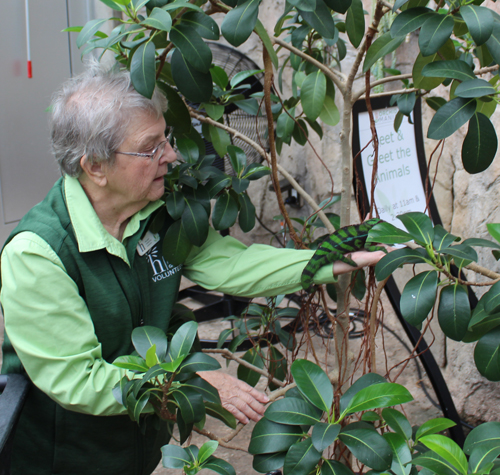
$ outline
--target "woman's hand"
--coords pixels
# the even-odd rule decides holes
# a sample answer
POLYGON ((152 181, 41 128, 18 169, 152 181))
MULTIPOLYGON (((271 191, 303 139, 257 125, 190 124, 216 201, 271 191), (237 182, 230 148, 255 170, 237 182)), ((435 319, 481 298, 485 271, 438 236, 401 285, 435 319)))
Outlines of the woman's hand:
MULTIPOLYGON (((358 269, 369 266, 373 266, 377 264, 379 260, 383 258, 387 254, 382 251, 373 251, 361 250, 345 255, 354 261, 357 265, 355 268, 341 261, 335 261, 333 264, 333 274, 336 275, 354 271, 352 270, 358 269)), ((393 250, 393 248, 382 244, 377 245, 383 247, 389 252, 393 250)))
POLYGON ((217 389, 222 402, 222 406, 234 415, 238 421, 245 424, 252 420, 256 422, 261 419, 265 409, 264 404, 269 402, 268 396, 255 389, 246 383, 220 370, 215 371, 204 371, 197 374, 217 389))

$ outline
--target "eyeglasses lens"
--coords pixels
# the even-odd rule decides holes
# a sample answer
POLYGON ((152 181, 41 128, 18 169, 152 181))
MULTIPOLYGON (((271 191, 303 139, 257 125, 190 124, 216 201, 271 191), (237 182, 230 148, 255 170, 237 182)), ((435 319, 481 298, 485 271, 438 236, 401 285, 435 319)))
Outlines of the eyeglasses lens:
POLYGON ((162 157, 165 150, 166 144, 167 142, 165 141, 163 142, 162 142, 154 152, 154 154, 152 158, 153 161, 157 161, 162 157))

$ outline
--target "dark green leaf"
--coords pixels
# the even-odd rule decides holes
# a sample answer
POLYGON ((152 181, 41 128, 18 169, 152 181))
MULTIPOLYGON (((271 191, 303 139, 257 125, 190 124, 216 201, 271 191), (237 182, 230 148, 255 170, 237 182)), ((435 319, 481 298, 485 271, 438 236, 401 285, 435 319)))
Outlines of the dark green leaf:
POLYGON ((456 468, 452 467, 450 463, 436 453, 432 451, 428 451, 413 459, 412 462, 413 465, 419 465, 423 467, 429 471, 427 473, 443 475, 459 475, 456 468))
POLYGON ((491 248, 500 249, 500 245, 499 244, 485 239, 479 238, 470 238, 465 240, 461 243, 464 245, 478 247, 484 247, 491 248))
POLYGON ((413 237, 416 242, 422 245, 428 245, 433 242, 434 232, 431 220, 426 214, 418 212, 411 212, 396 216, 403 224, 407 230, 413 237))
POLYGON ((456 96, 464 98, 478 98, 487 95, 491 95, 496 93, 496 89, 487 81, 479 78, 476 78, 465 81, 458 85, 454 92, 456 96))
POLYGON ((496 447, 500 447, 500 422, 486 422, 476 427, 470 432, 465 441, 463 450, 466 454, 471 455, 473 450, 482 446, 491 448, 496 447))
POLYGON ((220 157, 224 157, 226 155, 228 147, 231 143, 231 139, 228 133, 224 130, 219 127, 214 126, 209 124, 210 139, 217 153, 220 157))
POLYGON ((261 40, 263 45, 270 57, 272 62, 275 69, 279 69, 279 60, 276 52, 273 47, 273 44, 266 29, 262 23, 258 18, 254 27, 254 32, 258 35, 261 40))
POLYGON ((493 58, 496 63, 500 64, 500 22, 494 22, 492 33, 489 39, 485 43, 488 51, 493 58))
POLYGON ((410 92, 412 93, 401 94, 397 100, 397 105, 401 113, 407 116, 409 116, 413 110, 416 102, 416 92, 410 92))
POLYGON ((471 311, 467 292, 464 287, 457 285, 452 285, 443 288, 440 295, 440 299, 438 311, 438 318, 441 329, 446 336, 456 341, 461 341, 465 335, 471 318, 471 311))
POLYGON ((236 475, 235 469, 231 464, 224 460, 211 456, 205 464, 203 464, 203 468, 206 469, 211 470, 222 475, 236 475))
POLYGON ((411 466, 409 464, 412 459, 412 455, 404 437, 395 433, 385 433, 383 436, 390 446, 393 453, 393 457, 391 469, 396 475, 409 475, 411 466))
POLYGON ((304 112, 309 119, 316 120, 320 115, 325 100, 326 90, 326 76, 319 70, 314 73, 308 75, 302 85, 301 90, 301 101, 304 112))
POLYGON ((193 27, 183 23, 180 23, 173 27, 170 33, 170 39, 181 52, 185 60, 197 70, 203 73, 209 73, 209 70, 212 63, 212 53, 210 49, 193 27))
POLYGON ((407 282, 401 296, 401 312, 406 321, 419 329, 423 321, 426 319, 434 305, 436 298, 437 285, 438 281, 438 276, 436 271, 428 271, 418 274, 407 282))
POLYGON ((319 422, 314 425, 311 439, 314 446, 319 452, 321 452, 331 445, 336 439, 339 433, 341 428, 340 424, 333 424, 323 423, 319 422))
POLYGON ((188 465, 192 462, 188 453, 184 448, 174 445, 168 444, 161 447, 162 455, 162 461, 163 467, 167 468, 178 469, 182 469, 184 465, 188 465))
POLYGON ((229 193, 222 193, 217 199, 213 211, 212 215, 212 219, 213 225, 216 230, 222 230, 227 229, 233 225, 236 221, 238 213, 238 208, 237 204, 229 193))
MULTIPOLYGON (((240 364, 237 370, 237 377, 248 384, 253 387, 257 384, 262 374, 256 372, 249 368, 240 364)), ((264 361, 260 352, 257 348, 251 348, 243 355, 242 359, 255 366, 261 369, 265 368, 264 367, 264 361)))
POLYGON ((400 412, 392 408, 386 408, 382 410, 382 416, 392 430, 393 430, 402 437, 407 440, 411 439, 412 433, 412 428, 407 418, 400 412))
POLYGON ((456 241, 460 239, 460 238, 449 233, 440 225, 436 225, 434 228, 434 234, 433 247, 438 251, 439 251, 448 247, 456 241))
POLYGON ((182 363, 179 368, 179 372, 188 372, 192 373, 204 371, 211 371, 215 370, 220 369, 220 365, 217 360, 210 356, 204 353, 196 352, 187 357, 182 363))
POLYGON ((165 235, 162 248, 162 253, 167 262, 174 266, 177 266, 183 263, 191 251, 192 245, 180 220, 175 222, 170 226, 165 235))
POLYGON ((224 408, 219 404, 211 402, 205 402, 205 406, 206 414, 212 417, 216 418, 220 420, 229 427, 235 429, 237 425, 237 422, 233 414, 231 414, 228 410, 224 408))
POLYGON ((496 447, 478 446, 472 452, 469 461, 469 468, 470 472, 475 473, 479 473, 483 470, 485 470, 488 465, 495 461, 500 454, 500 447, 496 447))
POLYGON ((201 246, 205 241, 208 235, 209 226, 207 213, 202 205, 196 202, 187 201, 182 216, 182 224, 189 240, 194 246, 201 246))
MULTIPOLYGON (((445 104, 448 102, 445 99, 441 97, 437 97, 433 96, 434 97, 430 97, 426 98, 426 102, 432 109, 436 111, 445 104)), ((433 64, 435 63, 430 63, 433 64)))
POLYGON ((131 336, 134 347, 137 352, 141 357, 146 358, 147 351, 154 345, 156 345, 156 354, 161 363, 165 357, 168 346, 167 338, 164 332, 158 328, 150 326, 142 326, 134 329, 131 336))
POLYGON ((151 99, 155 88, 156 80, 155 53, 156 52, 154 44, 149 41, 140 45, 134 52, 130 64, 130 73, 131 81, 136 91, 147 98, 151 99))
POLYGON ((287 425, 275 423, 263 417, 255 426, 252 432, 251 440, 247 451, 253 455, 287 451, 291 446, 302 438, 302 430, 300 426, 287 425))
POLYGON ((318 0, 316 8, 312 11, 306 11, 298 7, 297 10, 305 21, 323 37, 327 39, 333 39, 337 33, 336 27, 330 11, 322 0, 318 0))
POLYGON ((351 401, 356 394, 363 389, 375 384, 379 384, 387 382, 385 378, 376 373, 367 373, 361 377, 341 396, 340 401, 340 412, 344 413, 347 408, 351 403, 351 401))
POLYGON ((164 31, 169 32, 172 26, 172 19, 170 15, 164 10, 160 8, 155 7, 147 18, 144 19, 141 23, 142 25, 146 25, 153 28, 164 31))
POLYGON ((404 243, 412 240, 412 236, 391 224, 386 222, 382 222, 371 228, 368 234, 367 242, 375 243, 394 244, 404 243))
POLYGON ((375 273, 378 280, 381 281, 389 276, 401 265, 409 263, 420 263, 425 262, 424 254, 416 250, 403 248, 396 250, 383 257, 376 265, 375 269, 375 273))
POLYGON ((184 386, 192 389, 198 392, 202 397, 205 402, 209 402, 221 405, 221 401, 217 389, 210 384, 199 376, 189 377, 189 380, 183 383, 184 386))
POLYGON ((457 259, 461 259, 469 261, 473 261, 476 262, 478 258, 477 253, 474 249, 469 246, 462 244, 458 244, 460 245, 451 246, 441 250, 441 253, 452 256, 457 259))
POLYGON ((387 442, 382 436, 372 429, 358 428, 351 429, 351 424, 343 428, 339 436, 342 441, 351 451, 356 458, 362 463, 373 469, 380 471, 390 469, 392 462, 392 452, 391 448, 387 442))
POLYGON ((301 393, 314 405, 325 412, 329 412, 333 399, 333 387, 326 373, 318 366, 310 361, 302 359, 296 359, 291 366, 291 373, 301 393))
POLYGON ((189 424, 200 421, 205 415, 205 408, 202 396, 193 389, 182 386, 172 390, 172 395, 176 401, 180 409, 185 424, 189 424))
POLYGON ((339 462, 335 460, 325 460, 322 466, 320 475, 354 475, 352 471, 347 467, 339 462))
POLYGON ((182 193, 178 191, 173 192, 168 194, 166 198, 166 206, 169 213, 171 217, 175 220, 179 219, 181 217, 185 207, 185 203, 184 198, 182 193))
POLYGON ((435 54, 446 42, 450 37, 453 31, 454 23, 454 18, 450 15, 434 14, 427 19, 422 26, 419 37, 419 44, 420 50, 423 56, 429 56, 435 54))
POLYGON ((368 50, 364 61, 363 68, 363 72, 367 72, 379 59, 396 50, 401 44, 404 40, 405 36, 398 36, 394 39, 391 35, 391 33, 387 32, 375 40, 368 50))
POLYGON ((274 471, 279 469, 283 466, 285 458, 286 452, 280 452, 276 453, 255 455, 253 459, 253 467, 257 472, 262 473, 266 473, 274 471))
POLYGON ((386 382, 384 383, 374 384, 362 389, 353 396, 349 404, 345 409, 344 412, 352 413, 402 404, 414 399, 406 388, 396 383, 390 383, 386 382))
POLYGON ((295 444, 289 449, 287 455, 286 453, 283 469, 284 473, 291 475, 298 475, 311 473, 321 459, 321 453, 316 450, 312 443, 311 439, 309 438, 295 444))
POLYGON ((488 117, 480 113, 475 113, 469 121, 469 126, 467 134, 463 142, 462 149, 462 160, 464 167, 468 173, 473 174, 479 173, 487 169, 491 164, 496 154, 498 146, 498 140, 495 128, 488 117))
POLYGON ((453 60, 456 58, 455 47, 450 38, 439 51, 437 54, 425 57, 420 53, 414 63, 412 71, 414 86, 421 89, 430 90, 436 88, 440 83, 444 81, 445 77, 433 78, 429 78, 422 75, 423 68, 428 64, 441 60, 453 60))
POLYGON ((261 0, 247 0, 236 7, 226 14, 221 26, 221 31, 225 39, 234 46, 239 46, 247 40, 255 27, 258 17, 259 5, 261 0))
POLYGON ((476 108, 476 99, 466 99, 457 97, 451 100, 437 111, 432 120, 429 126, 428 133, 428 138, 439 140, 446 138, 451 135, 467 122, 474 115, 476 108))
POLYGON ((252 230, 255 225, 255 208, 250 199, 247 193, 239 194, 240 204, 240 210, 238 220, 240 227, 243 232, 248 232, 252 230))
POLYGON ((191 321, 183 324, 176 332, 172 338, 168 352, 168 356, 170 361, 174 361, 179 358, 187 356, 189 353, 197 333, 198 323, 191 321))
POLYGON ((200 12, 193 12, 186 12, 182 17, 182 23, 190 26, 202 37, 211 40, 219 40, 219 28, 216 22, 209 16, 204 13, 200 12))
POLYGON ((347 33, 350 41, 352 45, 356 48, 358 47, 365 34, 365 24, 363 6, 361 0, 352 0, 351 5, 347 11, 345 24, 347 33))
POLYGON ((477 343, 474 352, 474 360, 477 368, 482 375, 491 381, 500 381, 500 328, 496 327, 484 335, 477 343))
POLYGON ((390 33, 393 38, 403 37, 421 27, 427 19, 434 15, 434 12, 428 8, 422 7, 415 8, 411 8, 404 11, 397 15, 391 26, 390 33))
POLYGON ((206 102, 210 100, 212 93, 212 77, 210 72, 202 72, 187 63, 181 52, 177 48, 173 53, 171 61, 173 78, 180 92, 190 101, 197 103, 206 102))
POLYGON ((285 108, 280 115, 277 120, 276 129, 276 133, 277 137, 282 138, 285 143, 289 144, 291 140, 291 135, 293 132, 295 125, 294 116, 295 118, 295 106, 288 111, 285 108))
POLYGON ((288 397, 276 401, 268 407, 265 413, 265 417, 270 420, 277 423, 295 425, 313 425, 320 421, 320 417, 316 409, 303 399, 288 397))
POLYGON ((189 133, 191 129, 191 120, 189 112, 184 102, 181 98, 176 90, 162 82, 157 82, 158 85, 166 95, 168 103, 168 108, 164 115, 168 125, 175 127, 175 132, 189 133))
MULTIPOLYGON (((271 344, 268 352, 269 366, 268 371, 271 376, 281 381, 284 381, 288 373, 287 370, 288 369, 287 360, 283 354, 273 345, 271 344)), ((278 388, 274 383, 269 383, 270 390, 274 390, 278 388)))
POLYGON ((289 3, 295 7, 302 9, 303 11, 314 12, 316 8, 316 0, 288 0, 288 4, 289 3))
POLYGON ((463 5, 460 9, 460 13, 467 26, 469 31, 477 46, 484 44, 490 37, 492 33, 494 24, 494 20, 490 10, 481 6, 471 5, 463 5))
POLYGON ((240 176, 242 171, 245 169, 246 163, 247 161, 245 152, 240 148, 233 145, 227 146, 227 151, 229 155, 232 167, 235 172, 237 176, 240 176))

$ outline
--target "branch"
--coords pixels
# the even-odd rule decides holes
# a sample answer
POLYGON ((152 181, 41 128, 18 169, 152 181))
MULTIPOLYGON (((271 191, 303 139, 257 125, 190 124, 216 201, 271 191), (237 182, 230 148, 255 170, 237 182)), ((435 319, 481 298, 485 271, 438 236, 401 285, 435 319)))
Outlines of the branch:
POLYGON ((259 368, 244 360, 236 356, 231 352, 227 349, 207 349, 202 351, 205 353, 221 354, 224 358, 233 360, 245 367, 262 375, 274 384, 281 387, 285 387, 285 383, 271 376, 266 370, 259 368))
POLYGON ((342 94, 344 94, 345 88, 345 77, 344 75, 329 68, 327 66, 286 42, 278 38, 274 37, 270 39, 275 43, 283 47, 298 56, 304 59, 312 64, 322 71, 325 75, 331 79, 338 88, 342 94))
MULTIPOLYGON (((411 79, 413 74, 409 73, 407 74, 395 76, 390 76, 370 83, 371 88, 375 87, 379 85, 404 79, 411 79)), ((353 102, 361 98, 366 92, 366 88, 362 88, 361 90, 353 94, 353 102)))
POLYGON ((224 438, 220 438, 211 432, 205 429, 200 429, 195 426, 194 425, 193 430, 202 435, 212 440, 214 440, 218 442, 220 446, 234 450, 244 451, 242 452, 248 453, 248 452, 247 448, 245 448, 233 445, 228 443, 224 438))
MULTIPOLYGON (((256 150, 269 164, 271 160, 269 154, 265 151, 263 147, 245 135, 234 129, 224 124, 222 124, 206 116, 191 108, 189 108, 191 116, 202 122, 204 122, 224 130, 230 134, 246 143, 256 150)), ((318 213, 318 217, 323 223, 330 234, 336 231, 325 214, 314 200, 297 182, 290 173, 279 164, 277 164, 277 169, 281 174, 287 180, 309 205, 313 210, 313 211, 318 213)))
MULTIPOLYGON (((373 94, 369 94, 371 98, 382 97, 398 94, 407 94, 413 92, 417 92, 421 90, 417 88, 410 88, 408 89, 403 89, 373 94)), ((356 99, 362 98, 366 97, 365 96, 364 92, 361 96, 356 99)))

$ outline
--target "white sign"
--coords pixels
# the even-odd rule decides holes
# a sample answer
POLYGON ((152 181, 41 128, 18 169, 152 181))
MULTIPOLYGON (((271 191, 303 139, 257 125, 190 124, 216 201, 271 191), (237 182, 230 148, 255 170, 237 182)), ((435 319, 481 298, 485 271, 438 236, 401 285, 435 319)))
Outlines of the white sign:
MULTIPOLYGON (((426 205, 426 200, 418 163, 414 127, 405 116, 398 132, 394 131, 394 119, 398 111, 397 106, 373 111, 375 123, 379 141, 378 160, 378 168, 375 181, 375 191, 374 195, 375 203, 380 218, 400 228, 405 229, 395 216, 412 211, 424 212, 426 205)), ((371 188, 374 153, 373 145, 371 143, 361 154, 362 165, 367 193, 369 202, 371 198, 371 188)), ((358 114, 360 145, 362 150, 371 139, 371 135, 369 116, 368 111, 358 114)))

